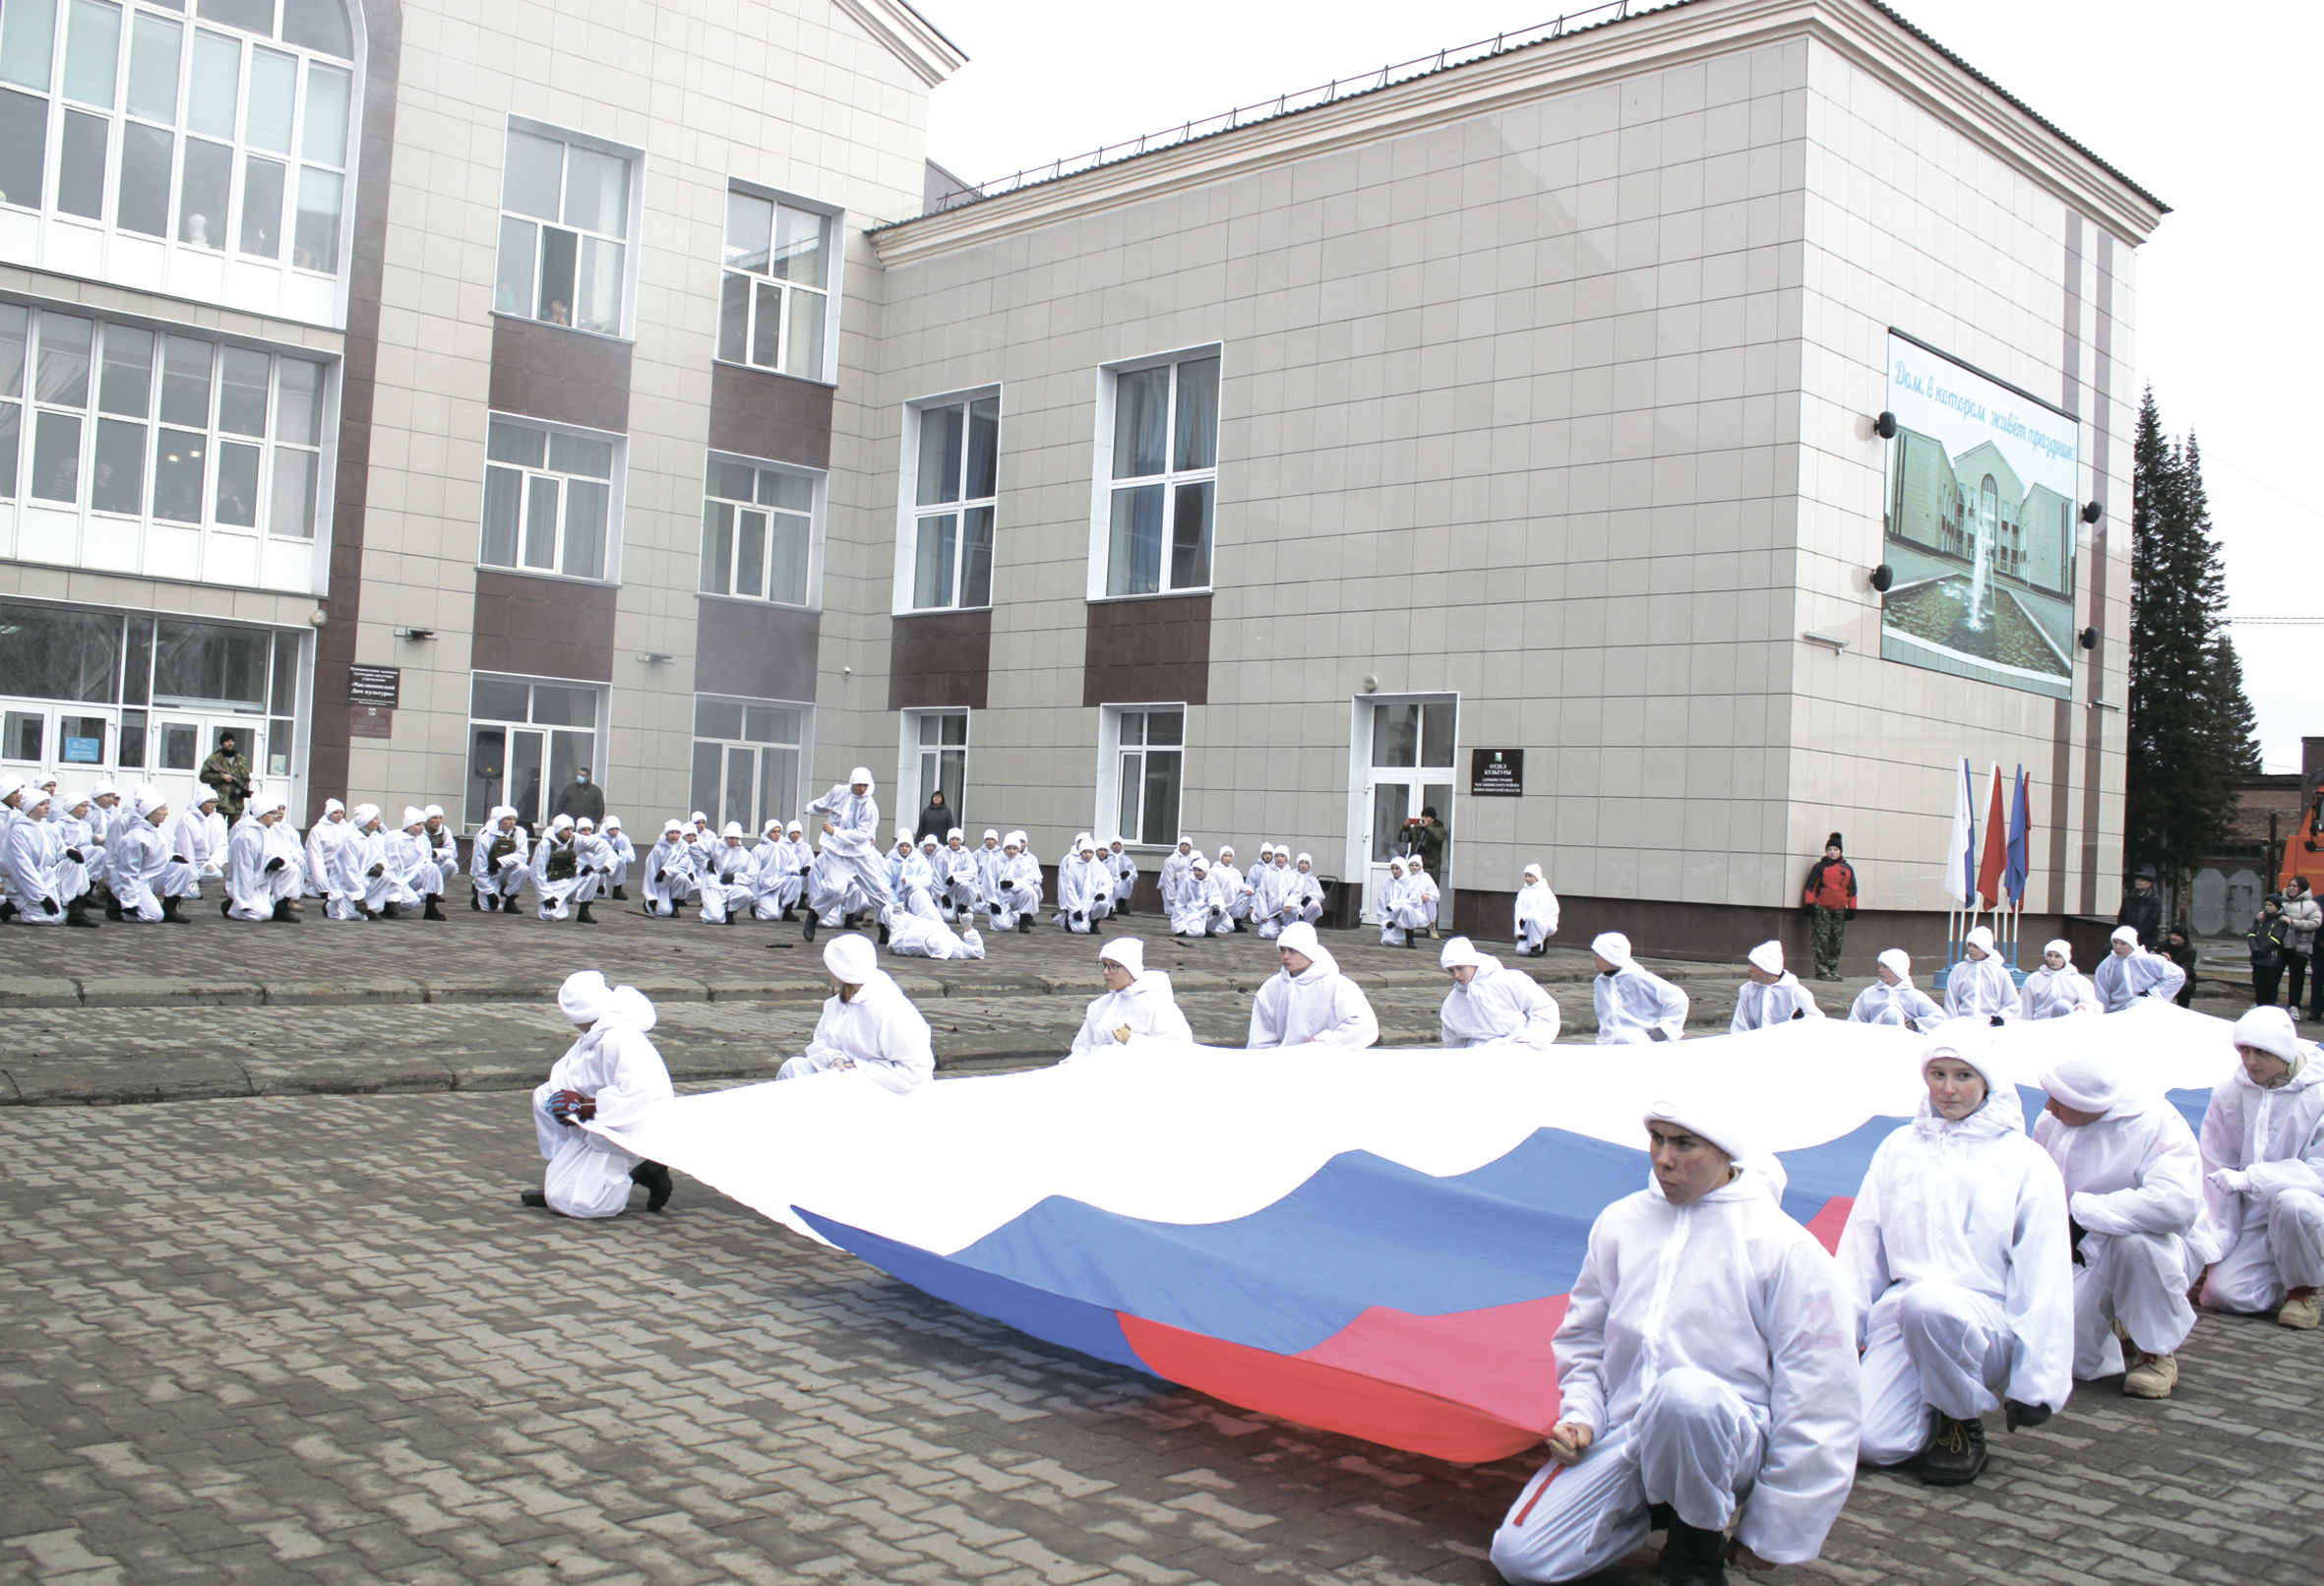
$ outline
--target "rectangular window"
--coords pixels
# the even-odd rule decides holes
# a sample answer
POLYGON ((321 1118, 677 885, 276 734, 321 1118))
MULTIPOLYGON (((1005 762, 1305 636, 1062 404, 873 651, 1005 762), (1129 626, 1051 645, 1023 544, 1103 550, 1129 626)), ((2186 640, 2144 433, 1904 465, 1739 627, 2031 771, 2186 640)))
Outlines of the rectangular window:
POLYGON ((1112 418, 1110 446, 1100 437, 1107 474, 1099 526, 1103 541, 1104 595, 1145 595, 1210 587, 1216 478, 1220 354, 1209 351, 1191 357, 1109 372, 1112 418))
POLYGON ((905 477, 909 498, 903 528, 910 610, 970 609, 991 606, 1000 406, 998 394, 921 404, 907 409, 905 477))
POLYGON ((490 418, 479 563, 590 580, 609 579, 608 553, 617 536, 612 505, 618 438, 595 436, 495 417, 490 418))
POLYGON ((494 311, 614 336, 624 333, 634 154, 577 143, 562 135, 512 127, 508 133, 494 311))
POLYGON ((34 404, 31 495, 132 518, 253 531, 261 527, 262 478, 274 479, 273 504, 264 526, 278 536, 312 538, 321 477, 325 366, 312 360, 43 310, 0 304, 0 495, 14 494, 24 418, 18 399, 29 395, 34 404))
POLYGON ((0 21, 0 204, 89 219, 193 250, 282 260, 285 202, 296 195, 288 260, 295 268, 336 274, 354 101, 351 33, 338 4, 286 0, 279 17, 270 0, 206 0, 197 7, 161 0, 129 10, 105 0, 10 0, 0 21), (53 190, 45 182, 47 147, 59 149, 53 190))
POLYGON ((820 382, 830 378, 826 367, 833 269, 832 248, 836 216, 792 201, 732 189, 728 194, 717 357, 724 361, 754 365, 820 382))
POLYGON ((1116 729, 1115 785, 1118 830, 1126 841, 1152 846, 1172 846, 1178 838, 1184 766, 1185 715, 1184 706, 1105 707, 1116 729))
POLYGON ((808 708, 799 704, 697 696, 695 711, 691 807, 710 815, 716 825, 735 821, 755 839, 767 820, 791 821, 799 813, 800 759, 808 708))
MULTIPOLYGON (((948 811, 947 827, 966 825, 963 813, 969 735, 969 712, 962 710, 906 712, 906 746, 914 758, 908 764, 915 775, 911 792, 922 808, 931 803, 931 794, 941 791, 948 811)), ((898 810, 898 824, 917 824, 919 808, 898 810)))
POLYGON ((538 682, 477 673, 472 678, 469 741, 470 762, 464 808, 465 822, 472 827, 482 827, 493 808, 506 803, 518 809, 520 824, 537 835, 547 816, 553 816, 559 792, 575 783, 577 771, 586 769, 597 779, 602 769, 594 761, 601 692, 591 685, 538 682))
POLYGON ((809 604, 819 476, 788 468, 712 455, 706 463, 700 588, 703 592, 800 606, 809 604))

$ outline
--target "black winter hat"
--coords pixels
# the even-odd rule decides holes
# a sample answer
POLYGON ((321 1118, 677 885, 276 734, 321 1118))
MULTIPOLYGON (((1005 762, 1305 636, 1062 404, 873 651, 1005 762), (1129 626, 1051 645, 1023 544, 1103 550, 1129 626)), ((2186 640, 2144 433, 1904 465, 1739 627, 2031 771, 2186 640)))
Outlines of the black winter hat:
POLYGON ((1844 848, 1842 836, 1840 832, 1835 831, 1828 836, 1825 846, 1829 848, 1844 848))

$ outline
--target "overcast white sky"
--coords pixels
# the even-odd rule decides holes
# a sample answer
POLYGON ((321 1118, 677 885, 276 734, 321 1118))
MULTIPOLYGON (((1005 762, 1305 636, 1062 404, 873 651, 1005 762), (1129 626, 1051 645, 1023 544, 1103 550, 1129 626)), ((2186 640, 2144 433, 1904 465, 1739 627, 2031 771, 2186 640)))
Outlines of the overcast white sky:
MULTIPOLYGON (((2199 433, 2216 523, 2227 549, 2231 612, 2238 616, 2323 615, 2324 480, 2300 464, 2318 444, 2305 372, 2324 365, 2318 305, 2295 300, 2322 232, 2313 163, 2313 63, 2324 56, 2324 7, 2288 0, 2256 0, 2226 10, 2145 0, 1892 0, 1916 25, 2175 209, 2140 254, 2137 378, 2154 386, 2169 430, 2199 433)), ((1561 0, 1435 0, 1429 5, 1343 0, 1328 6, 1247 0, 1177 0, 1164 11, 1065 0, 915 0, 972 61, 935 93, 930 157, 976 182, 1243 104, 1496 34, 1539 32, 1561 0)), ((2270 770, 2298 770, 2301 734, 2324 734, 2317 699, 2324 627, 2239 626, 2234 630, 2270 770)), ((2118 503, 2111 522, 2126 525, 2128 503, 2118 503)))

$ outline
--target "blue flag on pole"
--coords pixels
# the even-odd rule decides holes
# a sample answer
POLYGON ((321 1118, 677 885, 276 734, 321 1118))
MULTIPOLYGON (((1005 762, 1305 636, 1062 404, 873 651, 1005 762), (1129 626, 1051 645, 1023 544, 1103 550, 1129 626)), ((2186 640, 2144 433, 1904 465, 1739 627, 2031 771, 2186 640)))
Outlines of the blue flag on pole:
POLYGON ((2028 774, 2021 763, 2017 770, 2012 809, 2009 820, 2003 886, 2013 906, 2022 910, 2029 869, 2028 850, 2029 825, 2028 774))

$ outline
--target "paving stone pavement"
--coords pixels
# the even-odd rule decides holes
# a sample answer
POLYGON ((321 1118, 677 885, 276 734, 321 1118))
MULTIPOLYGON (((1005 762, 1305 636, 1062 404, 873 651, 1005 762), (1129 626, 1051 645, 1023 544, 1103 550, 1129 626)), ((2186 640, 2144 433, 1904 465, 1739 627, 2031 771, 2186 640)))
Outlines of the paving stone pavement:
MULTIPOLYGON (((0 1318, 0 1582, 559 1582, 1400 1583, 1492 1581, 1483 1548, 1533 1461, 1458 1468, 1245 1413, 952 1309, 684 1181, 669 1212, 586 1225, 518 1208, 513 1191, 539 1174, 521 1102, 506 1095, 287 1097, 16 1112, 1 1197, 11 1226, 0 1318)), ((2198 1326, 2177 1399, 2152 1406, 2096 1383, 2044 1430, 1993 1437, 1993 1466, 1976 1488, 1943 1492, 1866 1472, 1818 1564, 1765 1576, 1776 1583, 2313 1581, 2324 1512, 2318 1336, 2215 1316, 2198 1326)), ((1653 1571, 1643 1553, 1601 1580, 1644 1586, 1653 1571)))

